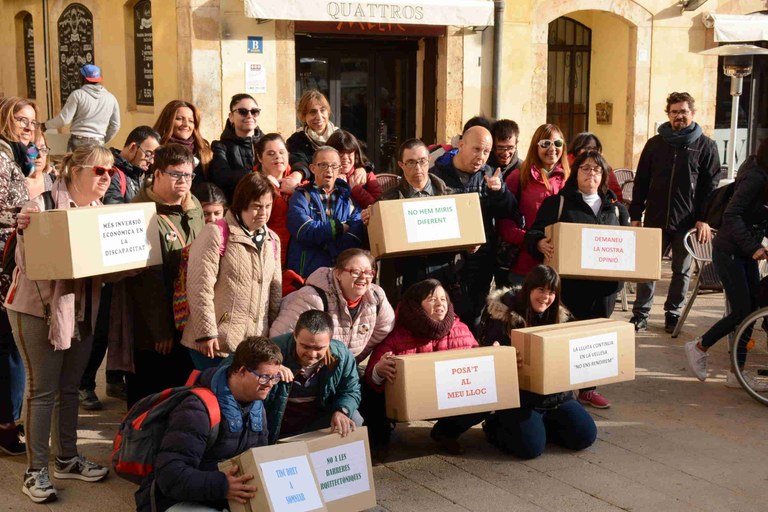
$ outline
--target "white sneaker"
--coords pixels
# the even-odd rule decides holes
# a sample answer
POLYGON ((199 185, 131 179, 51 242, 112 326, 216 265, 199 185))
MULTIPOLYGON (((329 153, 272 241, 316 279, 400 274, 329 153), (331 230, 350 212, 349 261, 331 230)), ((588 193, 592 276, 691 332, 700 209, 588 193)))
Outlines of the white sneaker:
POLYGON ((36 471, 27 470, 24 475, 24 482, 22 488, 22 492, 30 498, 34 503, 48 503, 57 500, 57 491, 50 481, 47 467, 36 471))
MULTIPOLYGON (((750 372, 743 372, 743 376, 750 388, 754 391, 759 393, 768 391, 768 379, 758 377, 750 372)), ((734 372, 729 372, 725 384, 729 388, 742 388, 734 372)))
POLYGON ((686 360, 690 373, 703 382, 706 380, 708 372, 708 353, 701 350, 697 347, 698 342, 700 342, 701 338, 697 338, 692 341, 686 343, 684 347, 686 354, 686 360))

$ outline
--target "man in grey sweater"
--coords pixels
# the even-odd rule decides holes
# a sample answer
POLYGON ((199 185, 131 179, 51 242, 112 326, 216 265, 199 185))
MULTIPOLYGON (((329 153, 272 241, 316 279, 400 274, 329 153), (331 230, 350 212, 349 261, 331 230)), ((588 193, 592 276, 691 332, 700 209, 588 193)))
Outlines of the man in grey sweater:
POLYGON ((94 141, 105 144, 116 134, 120 126, 120 114, 118 102, 114 96, 101 85, 102 79, 101 70, 96 66, 89 63, 80 68, 80 73, 83 77, 83 85, 69 95, 65 104, 58 116, 43 123, 42 129, 59 128, 71 123, 67 151, 71 151, 77 146, 94 141))

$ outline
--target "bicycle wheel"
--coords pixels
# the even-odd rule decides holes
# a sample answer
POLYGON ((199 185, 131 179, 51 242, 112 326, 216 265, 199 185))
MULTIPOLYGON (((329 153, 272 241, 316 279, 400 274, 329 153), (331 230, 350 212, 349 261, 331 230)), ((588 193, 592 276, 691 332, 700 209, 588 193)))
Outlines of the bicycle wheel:
POLYGON ((761 308, 751 314, 740 324, 730 342, 731 363, 737 379, 741 385, 750 396, 764 405, 768 405, 768 308, 761 308), (749 333, 750 328, 752 332, 749 341, 740 352, 737 347, 738 340, 749 333), (746 359, 742 368, 739 361, 745 356, 744 352, 746 348, 746 359))

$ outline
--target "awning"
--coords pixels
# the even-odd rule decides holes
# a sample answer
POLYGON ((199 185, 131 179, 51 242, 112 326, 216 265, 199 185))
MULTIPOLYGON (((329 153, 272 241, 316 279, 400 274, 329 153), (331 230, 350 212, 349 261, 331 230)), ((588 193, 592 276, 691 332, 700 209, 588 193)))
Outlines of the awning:
POLYGON ((768 41, 768 14, 756 13, 745 15, 727 15, 710 12, 703 15, 703 22, 707 28, 714 28, 714 38, 715 42, 738 42, 761 41, 768 41))
POLYGON ((360 22, 394 24, 450 25, 458 26, 488 26, 493 25, 494 4, 492 0, 400 0, 344 1, 310 0, 245 0, 245 15, 252 18, 328 22, 360 22))

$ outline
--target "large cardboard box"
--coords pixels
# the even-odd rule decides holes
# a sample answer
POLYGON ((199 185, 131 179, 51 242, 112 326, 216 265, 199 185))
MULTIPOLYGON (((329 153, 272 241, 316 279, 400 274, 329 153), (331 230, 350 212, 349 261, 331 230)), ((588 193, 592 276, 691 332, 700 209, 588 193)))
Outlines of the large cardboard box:
POLYGON ((379 201, 372 206, 370 220, 367 227, 371 250, 374 257, 394 257, 403 255, 466 249, 485 243, 484 226, 480 206, 479 194, 474 193, 397 200, 379 201))
POLYGON ((548 394, 635 379, 635 337, 634 326, 629 322, 598 319, 513 330, 511 334, 511 342, 522 354, 523 364, 519 370, 520 388, 540 394, 548 394))
POLYGON ((366 427, 359 427, 345 437, 341 437, 338 433, 330 433, 330 429, 320 430, 282 439, 278 443, 305 442, 308 449, 310 460, 320 487, 321 492, 329 512, 359 512, 376 506, 376 498, 367 429, 366 427))
POLYGON ((515 347, 506 346, 482 347, 464 350, 452 350, 400 356, 395 356, 396 374, 395 382, 385 384, 386 412, 388 418, 400 421, 413 421, 514 408, 520 407, 515 347))
POLYGON ((320 493, 319 486, 310 462, 306 443, 301 442, 292 443, 253 448, 233 458, 219 464, 219 470, 228 472, 233 464, 239 467, 239 474, 250 474, 255 477, 251 481, 258 489, 254 497, 246 505, 229 500, 230 512, 310 512, 327 510, 320 493))
POLYGON ((155 202, 94 207, 51 210, 31 214, 31 223, 24 233, 26 275, 32 280, 69 279, 80 278, 145 267, 162 263, 162 258, 155 202))
POLYGON ((640 281, 659 280, 661 275, 661 230, 657 228, 646 228, 568 223, 557 223, 547 227, 545 231, 546 236, 551 239, 555 248, 552 260, 546 261, 563 277, 603 280, 640 281))

